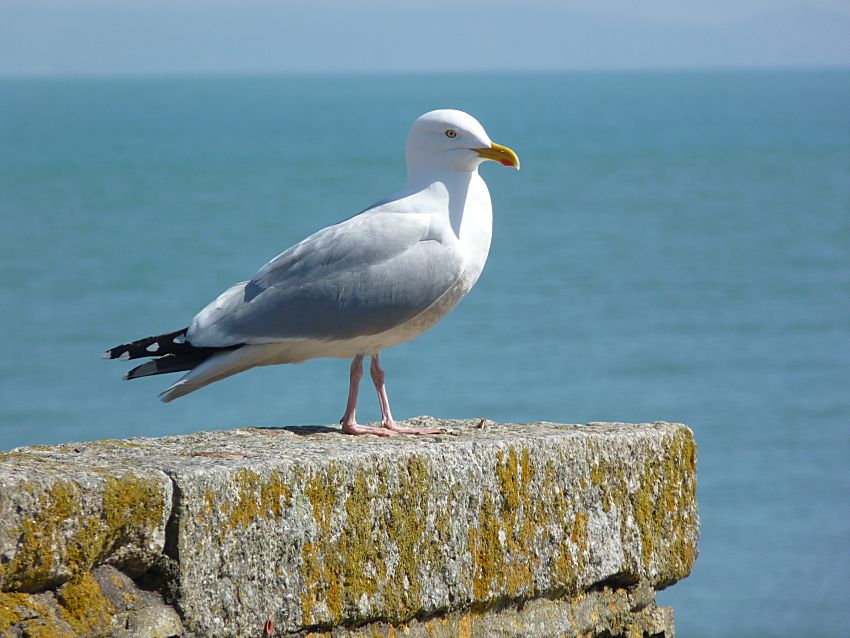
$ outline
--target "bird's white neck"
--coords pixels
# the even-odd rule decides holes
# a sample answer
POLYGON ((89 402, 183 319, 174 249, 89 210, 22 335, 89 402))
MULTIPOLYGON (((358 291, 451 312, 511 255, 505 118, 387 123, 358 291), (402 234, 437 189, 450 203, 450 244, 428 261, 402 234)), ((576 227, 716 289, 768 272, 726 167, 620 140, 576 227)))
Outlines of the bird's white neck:
POLYGON ((442 205, 438 207, 440 214, 446 214, 453 233, 466 252, 468 261, 465 271, 465 284, 470 289, 480 274, 488 255, 492 236, 492 209, 490 196, 486 184, 477 171, 459 171, 443 169, 439 171, 412 173, 408 185, 411 191, 419 193, 429 193, 428 200, 442 200, 442 205))
POLYGON ((438 170, 410 170, 408 180, 408 187, 411 191, 438 190, 447 198, 447 205, 450 224, 456 235, 461 239, 465 229, 473 222, 477 226, 484 222, 489 226, 491 222, 491 214, 489 191, 477 171, 444 169, 438 170), (469 219, 470 214, 478 218, 483 212, 486 219, 469 219))

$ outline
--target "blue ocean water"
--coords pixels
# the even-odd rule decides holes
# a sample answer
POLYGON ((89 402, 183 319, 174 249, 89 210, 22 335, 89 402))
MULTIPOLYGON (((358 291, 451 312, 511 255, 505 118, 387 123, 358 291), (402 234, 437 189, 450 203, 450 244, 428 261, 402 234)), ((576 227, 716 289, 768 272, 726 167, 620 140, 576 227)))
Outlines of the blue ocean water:
MULTIPOLYGON (((692 425, 699 445, 700 556, 691 576, 659 597, 675 607, 682 636, 840 636, 850 627, 850 207, 850 73, 846 71, 739 72, 101 79, 0 79, 0 447, 257 425, 334 423, 344 410, 348 363, 330 360, 252 371, 165 406, 155 399, 169 378, 120 381, 127 366, 99 360, 100 352, 116 343, 179 328, 228 284, 249 278, 265 261, 309 233, 361 210, 403 183, 402 145, 410 121, 428 109, 450 106, 476 114, 495 141, 515 148, 523 163, 520 174, 492 164, 482 170, 494 196, 495 230, 490 260, 476 288, 449 318, 423 337, 383 355, 395 415, 427 414, 523 421, 676 420, 692 425)), ((376 419, 377 403, 364 385, 360 419, 376 419)))

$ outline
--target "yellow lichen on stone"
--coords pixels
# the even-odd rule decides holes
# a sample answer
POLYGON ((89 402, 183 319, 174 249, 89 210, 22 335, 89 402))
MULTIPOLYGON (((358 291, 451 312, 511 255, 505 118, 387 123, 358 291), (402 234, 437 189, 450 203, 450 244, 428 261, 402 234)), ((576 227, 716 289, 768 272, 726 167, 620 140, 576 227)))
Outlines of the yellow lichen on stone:
POLYGON ((86 573, 76 577, 64 585, 58 592, 61 606, 63 620, 82 635, 101 634, 108 629, 110 620, 115 611, 112 605, 103 594, 97 582, 91 574, 86 573))
POLYGON ((641 537, 642 547, 641 558, 645 568, 649 568, 654 558, 664 569, 662 576, 671 581, 686 576, 696 557, 695 540, 689 538, 686 533, 687 525, 683 517, 695 501, 696 447, 691 434, 684 430, 675 433, 663 459, 653 459, 647 463, 633 499, 635 518, 641 537))
MULTIPOLYGON (((53 563, 56 552, 54 548, 61 543, 64 521, 72 516, 79 508, 79 488, 72 483, 58 482, 53 484, 47 492, 39 495, 37 500, 38 506, 34 517, 23 519, 17 534, 19 541, 18 550, 11 562, 0 566, 0 580, 5 590, 33 591, 50 584, 54 581, 54 567, 53 563)), ((33 485, 24 485, 23 489, 34 495, 36 489, 33 485)), ((86 544, 77 548, 81 553, 86 551, 86 544)), ((74 546, 73 540, 68 546, 74 546)), ((84 520, 83 525, 88 526, 84 520)))
POLYGON ((683 430, 676 433, 670 455, 667 459, 667 477, 665 501, 676 515, 672 517, 672 538, 669 548, 669 556, 673 568, 670 581, 688 575, 696 559, 696 539, 687 536, 688 525, 684 518, 687 511, 696 501, 696 444, 688 431, 683 430))
POLYGON ((4 452, 0 453, 0 463, 7 461, 15 461, 34 460, 39 458, 38 455, 32 454, 31 452, 17 451, 11 452, 4 452))
POLYGON ((536 474, 528 449, 524 447, 518 456, 515 446, 509 446, 506 456, 502 451, 497 451, 495 468, 500 490, 498 508, 493 499, 487 496, 483 499, 478 518, 479 526, 468 531, 468 545, 473 561, 473 593, 476 601, 485 602, 493 592, 504 593, 512 597, 531 592, 533 588, 534 566, 537 536, 545 525, 547 513, 539 499, 532 499, 531 483, 536 474))
MULTIPOLYGON (((144 445, 125 440, 113 439, 102 439, 104 440, 93 441, 85 443, 85 447, 115 447, 125 449, 136 449, 144 447, 144 445)), ((47 450, 54 449, 50 446, 45 446, 47 450)))
POLYGON ((328 613, 332 618, 338 618, 342 608, 342 598, 339 582, 329 562, 325 560, 320 544, 306 543, 302 549, 302 572, 304 580, 304 587, 301 597, 302 625, 309 625, 317 623, 316 608, 322 601, 326 602, 328 613))
MULTIPOLYGON (((269 479, 265 480, 256 472, 244 468, 235 473, 233 480, 239 490, 235 501, 226 501, 221 508, 226 518, 221 533, 222 537, 236 528, 246 529, 252 522, 271 516, 279 519, 283 514, 283 509, 291 504, 291 490, 280 470, 273 470, 269 479)), ((215 494, 208 488, 204 494, 204 509, 210 515, 215 509, 215 494)))
POLYGON ((338 544, 340 560, 339 567, 340 598, 346 593, 346 602, 355 603, 354 596, 358 597, 363 594, 370 598, 375 594, 386 575, 385 563, 374 553, 374 542, 372 532, 372 518, 371 503, 373 495, 369 489, 364 472, 358 471, 354 476, 352 487, 344 503, 346 518, 345 524, 341 531, 338 544))
POLYGON ((76 635, 72 632, 51 622, 46 622, 41 619, 32 619, 21 623, 25 638, 76 638, 76 635))
MULTIPOLYGON (((5 590, 33 591, 62 582, 61 574, 75 575, 88 571, 99 561, 104 559, 123 540, 148 534, 161 522, 164 505, 157 482, 128 475, 124 477, 106 476, 102 504, 99 514, 86 514, 80 486, 71 481, 57 481, 36 497, 37 506, 33 516, 22 520, 17 534, 19 541, 17 553, 7 565, 0 565, 0 582, 5 590), (69 534, 66 525, 69 520, 76 523, 73 533, 69 534)), ((24 484, 23 489, 34 495, 38 487, 24 484)))
POLYGON ((261 502, 261 517, 267 512, 279 519, 282 516, 284 507, 288 507, 291 503, 291 490, 284 477, 283 473, 278 470, 273 470, 269 479, 261 484, 260 490, 261 502))
POLYGON ((578 570, 582 571, 584 567, 585 557, 585 550, 587 546, 587 526, 589 517, 587 511, 576 511, 570 535, 570 539, 577 549, 577 556, 578 570))
POLYGON ((387 574, 387 581, 383 596, 384 604, 397 618, 404 619, 410 618, 419 610, 421 603, 421 584, 420 569, 423 560, 428 560, 429 554, 421 552, 423 545, 428 545, 425 527, 425 513, 428 493, 432 491, 430 474, 426 463, 422 457, 413 455, 409 458, 403 471, 399 471, 399 487, 390 500, 390 517, 386 525, 387 535, 395 546, 398 553, 398 562, 391 571, 384 567, 387 574))
POLYGON ((19 636, 21 631, 26 638, 74 638, 75 634, 68 625, 57 617, 57 613, 61 613, 61 608, 55 604, 47 605, 39 594, 16 593, 0 593, 0 636, 19 636))
POLYGON ((490 499, 485 498, 481 506, 478 517, 478 527, 470 527, 468 531, 468 542, 473 564, 473 591, 474 599, 478 601, 485 601, 489 596, 497 579, 504 575, 504 556, 499 538, 500 524, 496 516, 495 507, 490 499))
POLYGON ((260 478, 257 473, 247 469, 241 469, 235 475, 233 479, 238 488, 239 492, 235 502, 229 501, 225 502, 222 509, 226 517, 226 530, 230 531, 238 527, 245 528, 258 518, 260 513, 259 499, 257 494, 260 478))
POLYGON ((13 594, 0 592, 0 635, 4 634, 5 632, 22 619, 19 608, 23 606, 21 599, 25 594, 13 594))
POLYGON ((106 526, 104 542, 109 544, 131 535, 153 531, 162 521, 165 506, 158 481, 127 474, 122 477, 108 477, 104 488, 102 512, 106 526))
POLYGON ((335 485, 338 476, 338 472, 335 464, 330 464, 324 473, 313 474, 306 482, 305 493, 310 501, 312 508, 312 514, 314 519, 323 533, 329 532, 333 510, 336 502, 335 485))
POLYGON ((640 539, 639 553, 633 555, 647 570, 653 565, 662 569, 662 580, 680 578, 687 574, 695 558, 695 540, 686 535, 691 524, 683 519, 695 505, 695 445, 688 429, 681 429, 668 436, 662 447, 663 454, 660 458, 655 448, 645 447, 635 458, 645 458, 644 466, 636 471, 634 466, 626 467, 610 463, 595 450, 589 459, 591 483, 597 488, 604 513, 616 508, 620 513, 620 536, 623 548, 633 547, 630 536, 635 528, 640 539))
POLYGON ((204 509, 207 515, 209 515, 213 513, 215 509, 215 497, 213 491, 208 488, 204 492, 204 509))
POLYGON ((413 455, 399 468, 397 477, 392 477, 385 466, 373 474, 357 467, 351 477, 335 469, 309 477, 305 485, 305 493, 310 501, 319 534, 314 542, 308 542, 301 548, 305 583, 301 604, 304 624, 333 624, 346 615, 356 614, 363 597, 371 604, 378 601, 390 618, 403 619, 415 616, 421 605, 421 567, 434 554, 425 550, 425 514, 430 477, 427 466, 421 457, 413 455), (387 510, 376 516, 372 504, 379 494, 387 503, 387 510), (397 560, 390 566, 386 549, 377 551, 380 546, 388 544, 395 549, 397 560), (343 477, 347 479, 348 490, 338 495, 343 477), (390 478, 397 478, 397 486, 390 489, 390 478), (320 611, 323 602, 327 613, 320 611), (334 507, 341 501, 342 508, 334 507))
POLYGON ((503 512, 514 513, 514 518, 519 507, 519 490, 518 461, 515 448, 511 446, 508 452, 508 456, 506 461, 503 452, 499 451, 496 455, 497 459, 496 470, 499 480, 503 502, 502 507, 503 512))
POLYGON ((560 523, 560 529, 549 531, 551 542, 557 545, 557 550, 550 564, 550 572, 554 583, 559 587, 572 591, 576 580, 576 565, 571 546, 573 525, 573 514, 569 495, 564 493, 558 481, 557 474, 554 463, 550 460, 544 465, 542 493, 535 503, 539 513, 534 516, 544 521, 546 516, 551 522, 560 523))
POLYGON ((610 494, 611 490, 610 484, 611 478, 611 473, 607 462, 603 459, 599 459, 598 463, 591 467, 591 483, 597 487, 601 493, 603 511, 606 512, 610 511, 612 502, 610 494))
POLYGON ((592 466, 590 474, 592 483, 598 487, 602 487, 607 477, 607 465, 604 459, 600 459, 599 462, 592 466))
POLYGON ((342 608, 342 599, 340 583, 330 557, 337 555, 331 546, 330 535, 333 514, 336 501, 336 490, 339 473, 333 462, 321 472, 317 472, 306 478, 304 492, 311 504, 313 518, 317 525, 318 535, 315 542, 306 542, 302 548, 302 569, 304 585, 301 597, 302 624, 306 626, 317 623, 321 616, 316 613, 316 608, 324 601, 327 606, 327 613, 332 618, 338 618, 342 608))

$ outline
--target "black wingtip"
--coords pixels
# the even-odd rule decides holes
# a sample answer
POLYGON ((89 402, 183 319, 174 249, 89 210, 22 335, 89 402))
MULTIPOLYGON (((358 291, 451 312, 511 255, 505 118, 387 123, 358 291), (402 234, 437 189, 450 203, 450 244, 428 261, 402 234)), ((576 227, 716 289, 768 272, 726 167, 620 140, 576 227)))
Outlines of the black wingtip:
POLYGON ((187 328, 162 335, 149 337, 111 348, 100 356, 105 360, 130 360, 144 358, 149 358, 150 360, 132 369, 123 376, 124 381, 141 377, 190 370, 217 352, 232 350, 238 348, 243 344, 223 347, 197 347, 188 342, 186 338, 187 328))
POLYGON ((101 359, 112 360, 130 360, 131 356, 130 351, 126 349, 126 346, 119 346, 105 352, 101 355, 101 359))
POLYGON ((141 358, 156 357, 168 354, 184 354, 196 350, 186 340, 187 327, 170 333, 149 337, 114 347, 103 353, 100 357, 107 360, 128 360, 141 358))

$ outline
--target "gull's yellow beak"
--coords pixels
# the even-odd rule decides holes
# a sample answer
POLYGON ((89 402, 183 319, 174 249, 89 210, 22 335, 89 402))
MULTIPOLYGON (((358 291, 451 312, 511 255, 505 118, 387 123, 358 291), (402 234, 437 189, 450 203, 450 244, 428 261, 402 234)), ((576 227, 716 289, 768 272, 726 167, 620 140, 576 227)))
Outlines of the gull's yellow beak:
POLYGON ((486 159, 496 161, 506 166, 515 167, 518 171, 520 168, 520 162, 518 156, 511 149, 501 145, 493 143, 489 148, 477 148, 473 149, 478 155, 486 159))

